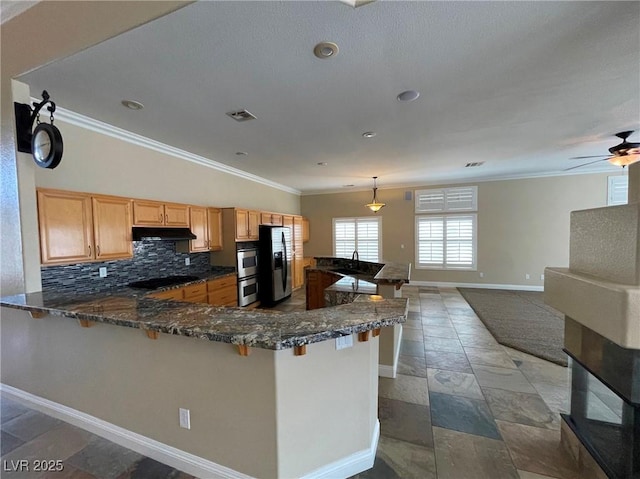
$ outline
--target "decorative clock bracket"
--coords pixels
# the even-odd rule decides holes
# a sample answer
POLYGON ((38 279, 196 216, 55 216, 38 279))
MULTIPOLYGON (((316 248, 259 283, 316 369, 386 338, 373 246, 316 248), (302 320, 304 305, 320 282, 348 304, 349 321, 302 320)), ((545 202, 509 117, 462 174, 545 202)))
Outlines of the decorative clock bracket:
POLYGON ((39 103, 33 102, 33 111, 29 104, 25 104, 14 102, 14 107, 16 123, 16 127, 17 147, 18 151, 26 153, 32 153, 32 131, 34 123, 39 117, 40 111, 47 103, 51 104, 46 108, 50 113, 50 118, 52 125, 54 120, 53 115, 56 109, 55 103, 51 101, 48 93, 45 89, 42 93, 43 100, 39 103))

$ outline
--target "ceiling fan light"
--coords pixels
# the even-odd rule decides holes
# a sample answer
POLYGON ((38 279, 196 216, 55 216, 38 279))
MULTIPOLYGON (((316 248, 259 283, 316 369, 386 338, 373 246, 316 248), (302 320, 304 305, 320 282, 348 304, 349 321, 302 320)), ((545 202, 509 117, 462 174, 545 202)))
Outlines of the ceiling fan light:
POLYGON ((624 167, 628 165, 632 164, 640 160, 640 153, 633 153, 635 154, 630 154, 623 156, 614 156, 608 160, 611 164, 624 167))

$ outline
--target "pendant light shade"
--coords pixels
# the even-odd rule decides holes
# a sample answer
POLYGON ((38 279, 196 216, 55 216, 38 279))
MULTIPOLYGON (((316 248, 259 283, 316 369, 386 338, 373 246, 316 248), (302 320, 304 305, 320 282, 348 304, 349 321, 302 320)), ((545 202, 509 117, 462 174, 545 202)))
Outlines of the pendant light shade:
POLYGON ((379 202, 377 199, 377 186, 376 184, 377 176, 373 178, 374 182, 373 193, 373 198, 371 203, 365 204, 365 206, 375 213, 377 213, 381 208, 385 206, 385 203, 379 202))

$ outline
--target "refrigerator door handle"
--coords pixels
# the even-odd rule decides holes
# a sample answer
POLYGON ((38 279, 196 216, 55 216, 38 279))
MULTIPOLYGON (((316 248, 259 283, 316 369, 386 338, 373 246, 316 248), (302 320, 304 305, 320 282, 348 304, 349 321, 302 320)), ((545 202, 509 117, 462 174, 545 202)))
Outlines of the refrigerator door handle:
POLYGON ((288 258, 287 253, 285 236, 284 231, 280 234, 282 234, 282 244, 284 257, 283 268, 283 276, 282 274, 283 282, 283 290, 286 294, 286 286, 288 278, 288 265, 287 267, 288 262, 288 258))

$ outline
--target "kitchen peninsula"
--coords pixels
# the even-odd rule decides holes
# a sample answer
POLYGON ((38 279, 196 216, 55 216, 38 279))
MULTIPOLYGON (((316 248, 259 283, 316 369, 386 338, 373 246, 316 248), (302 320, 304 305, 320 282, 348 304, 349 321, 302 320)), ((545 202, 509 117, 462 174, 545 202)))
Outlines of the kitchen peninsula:
MULTIPOLYGON (((390 262, 380 263, 333 257, 315 257, 315 267, 307 269, 306 291, 307 309, 314 309, 348 303, 361 294, 375 294, 385 298, 398 298, 402 296, 401 291, 402 285, 409 282, 411 271, 411 263, 402 263, 390 262)), ((396 378, 402 330, 401 324, 397 324, 382 331, 380 339, 379 368, 379 376, 396 378)))
POLYGON ((288 313, 218 307, 201 304, 153 299, 126 287, 108 293, 73 297, 40 292, 2 298, 2 347, 20 365, 3 372, 3 392, 39 405, 45 411, 89 428, 95 423, 107 423, 112 439, 133 448, 143 443, 147 454, 165 461, 168 454, 182 470, 208 477, 347 477, 372 467, 379 431, 377 416, 378 331, 406 320, 407 300, 360 295, 352 303, 311 311, 288 313), (190 410, 190 429, 180 428, 178 408, 190 410), (333 338, 351 336, 354 346, 338 350, 333 338))

